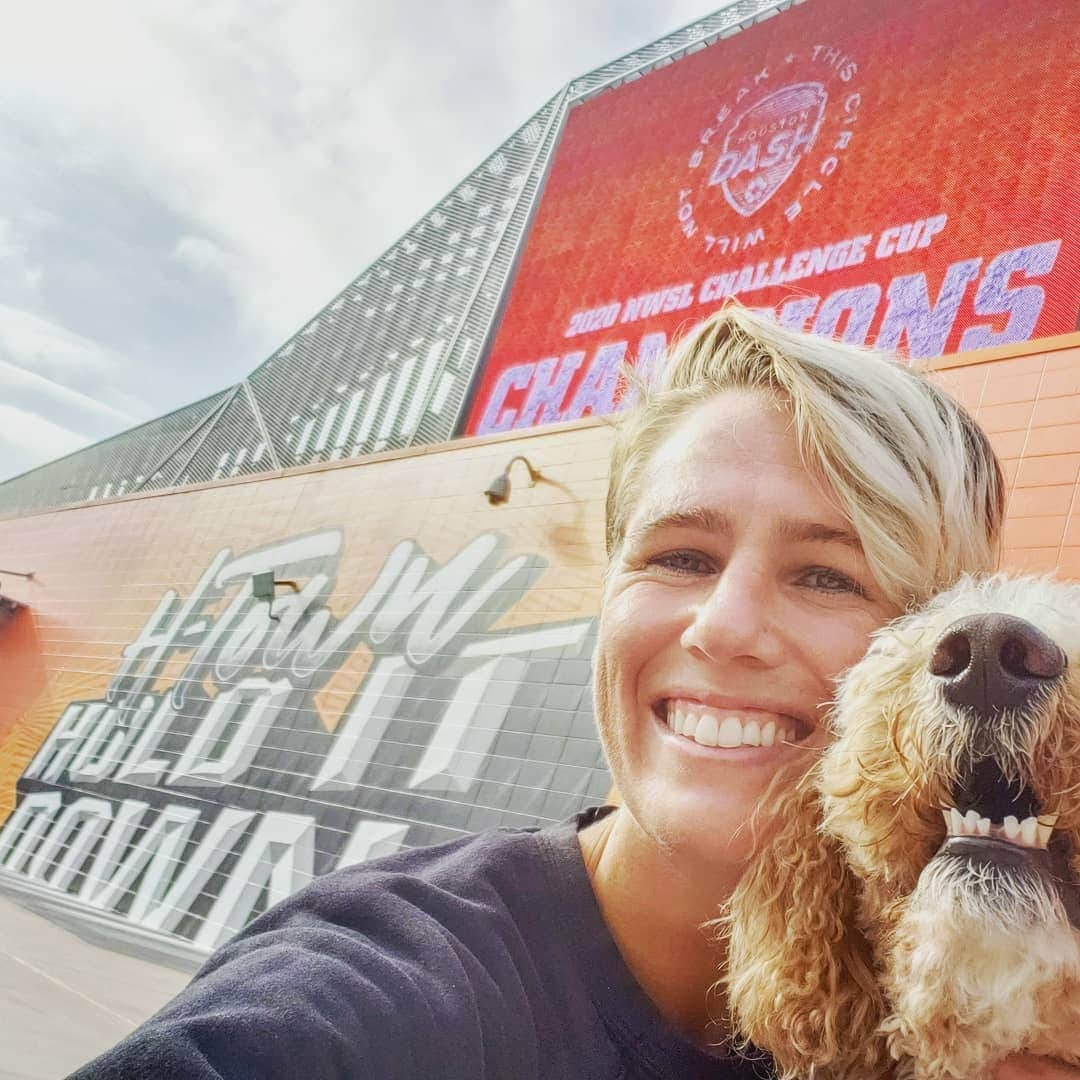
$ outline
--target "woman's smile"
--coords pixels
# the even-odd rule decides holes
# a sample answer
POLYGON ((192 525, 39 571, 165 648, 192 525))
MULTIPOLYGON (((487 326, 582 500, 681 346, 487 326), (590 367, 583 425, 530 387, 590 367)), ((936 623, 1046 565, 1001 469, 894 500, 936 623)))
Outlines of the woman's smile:
POLYGON ((804 752, 801 744, 816 728, 792 716, 759 708, 711 707, 698 700, 680 697, 661 701, 653 710, 660 736, 675 752, 693 755, 702 760, 774 768, 804 752))
POLYGON ((729 699, 679 692, 657 702, 653 710, 676 733, 692 738, 702 745, 733 748, 743 745, 768 747, 780 742, 801 742, 811 734, 815 725, 810 718, 797 716, 794 709, 769 702, 729 699))

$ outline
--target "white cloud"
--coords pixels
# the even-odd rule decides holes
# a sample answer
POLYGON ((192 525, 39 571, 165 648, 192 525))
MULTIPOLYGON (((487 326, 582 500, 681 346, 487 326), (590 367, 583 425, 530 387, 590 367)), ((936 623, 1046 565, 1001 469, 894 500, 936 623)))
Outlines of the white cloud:
POLYGON ((21 390, 56 399, 57 403, 82 410, 108 419, 113 427, 119 424, 129 426, 149 417, 145 405, 130 398, 117 384, 124 378, 124 360, 97 343, 29 312, 0 305, 0 385, 4 386, 6 398, 21 390))
POLYGON ((38 395, 56 404, 82 410, 111 423, 132 426, 140 422, 140 418, 57 382, 0 359, 0 378, 9 394, 19 390, 38 395))
MULTIPOLYGON (((625 39, 624 18, 612 4, 436 3, 418 7, 330 0, 311 5, 265 0, 216 0, 184 4, 102 0, 91 6, 43 0, 23 9, 0 49, 0 83, 44 95, 64 114, 69 151, 135 173, 196 227, 191 232, 222 252, 212 269, 224 273, 245 317, 264 331, 269 346, 292 332, 572 76, 648 39, 625 39)), ((686 11, 651 4, 648 35, 670 29, 686 11)))
POLYGON ((18 356, 39 369, 71 375, 86 373, 98 376, 117 369, 117 361, 108 351, 85 338, 26 311, 0 304, 0 357, 18 356))
POLYGON ((13 272, 17 280, 31 292, 37 291, 42 283, 43 273, 42 266, 31 263, 25 245, 18 237, 11 221, 0 217, 0 265, 13 272))
POLYGON ((232 271, 230 258, 220 246, 204 236, 185 234, 178 239, 173 250, 173 257, 179 262, 195 272, 206 274, 221 278, 227 278, 232 271))
POLYGON ((126 366, 122 358, 90 340, 32 314, 0 304, 0 481, 124 430, 152 416, 152 410, 122 388, 126 366))
POLYGON ((21 473, 87 445, 90 440, 36 414, 9 404, 0 403, 0 480, 21 473))

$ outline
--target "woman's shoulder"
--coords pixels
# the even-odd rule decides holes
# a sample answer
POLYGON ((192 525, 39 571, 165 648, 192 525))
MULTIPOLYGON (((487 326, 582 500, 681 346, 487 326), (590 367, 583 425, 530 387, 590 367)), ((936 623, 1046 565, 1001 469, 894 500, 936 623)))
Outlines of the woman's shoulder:
POLYGON ((199 979, 268 949, 278 953, 323 954, 335 957, 339 974, 354 979, 373 975, 385 984, 385 975, 408 969, 413 963, 427 973, 460 944, 491 963, 491 938, 529 937, 533 911, 557 901, 544 858, 545 841, 539 830, 499 829, 429 847, 408 849, 374 860, 340 868, 317 879, 261 916, 210 958, 198 975, 199 979))
POLYGON ((543 1017, 564 1011, 572 960, 557 944, 551 920, 567 901, 555 866, 577 846, 575 826, 549 830, 495 830, 429 848, 405 851, 327 874, 259 918, 206 962, 189 987, 85 1076, 102 1077, 148 1075, 146 1069, 182 1061, 184 1070, 159 1075, 230 1076, 230 1063, 242 1062, 260 1075, 279 1075, 286 1062, 294 1075, 329 1076, 515 1075, 513 1055, 529 1045, 539 1047, 543 1017), (194 1062, 207 1063, 215 1072, 200 1072, 194 1062))
POLYGON ((431 919, 449 927, 480 921, 489 929, 500 920, 546 924, 552 906, 573 907, 591 900, 577 838, 577 831, 612 808, 591 808, 556 826, 493 829, 432 846, 405 849, 388 856, 342 868, 322 876, 251 924, 235 943, 281 928, 308 926, 332 927, 344 931, 370 935, 382 927, 416 923, 415 930, 431 919))
POLYGON ((550 871, 548 853, 552 846, 565 848, 573 833, 568 826, 561 829, 494 829, 432 846, 406 849, 381 858, 344 867, 321 876, 252 923, 234 942, 238 943, 280 928, 322 925, 350 932, 373 933, 387 921, 399 926, 402 920, 457 920, 489 907, 508 915, 534 906, 541 896, 559 888, 550 871))

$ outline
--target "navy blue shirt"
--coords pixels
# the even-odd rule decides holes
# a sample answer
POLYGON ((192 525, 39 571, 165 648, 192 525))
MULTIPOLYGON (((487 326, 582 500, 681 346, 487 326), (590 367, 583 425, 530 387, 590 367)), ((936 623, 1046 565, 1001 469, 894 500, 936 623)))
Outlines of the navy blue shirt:
POLYGON ((575 833, 605 811, 592 810, 555 829, 491 831, 433 848, 416 849, 326 875, 258 919, 213 956, 181 994, 117 1046, 72 1075, 79 1080, 246 1080, 293 1077, 312 1080, 643 1080, 657 1078, 741 1080, 771 1076, 766 1062, 708 1055, 668 1025, 626 967, 596 903, 575 833))

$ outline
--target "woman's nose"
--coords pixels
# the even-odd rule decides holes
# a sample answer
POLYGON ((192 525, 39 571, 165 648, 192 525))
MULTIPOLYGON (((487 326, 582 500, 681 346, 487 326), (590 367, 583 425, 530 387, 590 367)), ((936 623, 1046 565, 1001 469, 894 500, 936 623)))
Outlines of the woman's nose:
POLYGON ((703 654, 705 658, 716 662, 739 658, 752 658, 765 663, 774 663, 778 652, 773 616, 776 599, 763 572, 749 564, 740 564, 733 559, 715 580, 712 588, 691 607, 690 619, 682 635, 682 645, 690 651, 703 654))

